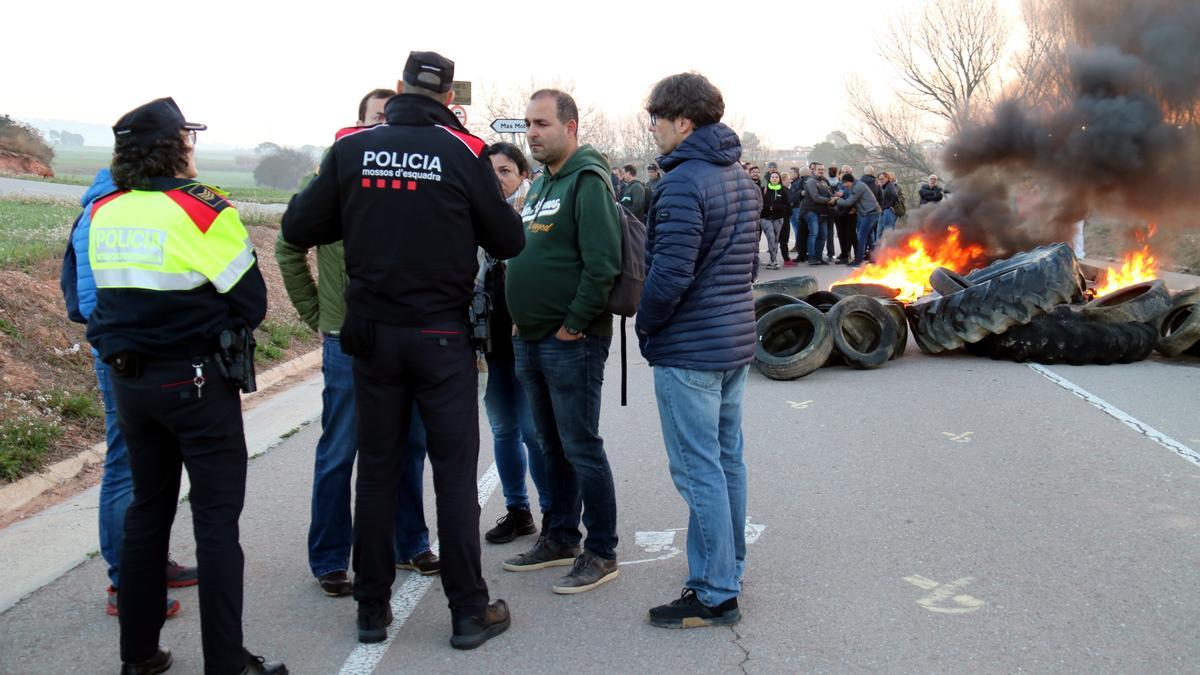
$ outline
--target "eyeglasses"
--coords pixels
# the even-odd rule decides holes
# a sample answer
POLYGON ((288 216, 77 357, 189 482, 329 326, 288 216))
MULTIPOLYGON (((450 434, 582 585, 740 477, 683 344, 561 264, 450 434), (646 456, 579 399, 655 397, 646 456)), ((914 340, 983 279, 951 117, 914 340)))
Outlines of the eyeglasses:
POLYGON ((197 139, 197 130, 187 130, 187 135, 186 137, 190 145, 195 146, 197 139))
POLYGON ((655 113, 650 113, 649 116, 650 126, 656 126, 658 122, 658 117, 655 113))

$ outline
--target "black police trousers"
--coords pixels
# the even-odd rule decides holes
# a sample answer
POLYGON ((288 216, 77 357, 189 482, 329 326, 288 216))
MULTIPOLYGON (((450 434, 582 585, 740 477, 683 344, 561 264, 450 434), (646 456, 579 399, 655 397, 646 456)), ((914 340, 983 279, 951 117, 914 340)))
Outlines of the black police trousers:
POLYGON ((243 650, 242 622, 244 557, 239 542, 239 520, 245 496, 247 457, 239 393, 218 374, 215 364, 204 363, 205 383, 198 398, 191 359, 141 363, 140 372, 114 372, 113 382, 119 425, 128 445, 134 495, 126 514, 118 602, 122 662, 138 662, 155 655, 163 623, 166 598, 166 568, 171 530, 178 502, 182 467, 188 470, 198 566, 201 634, 206 673, 225 675, 242 671, 249 655, 243 650))
POLYGON ((839 248, 838 258, 842 260, 849 260, 856 244, 856 232, 857 214, 846 212, 837 214, 834 219, 839 248))
POLYGON ((354 532, 353 541, 354 597, 359 603, 376 606, 388 602, 396 571, 394 540, 396 493, 405 465, 405 448, 414 400, 424 423, 435 492, 443 587, 453 617, 482 616, 488 602, 488 590, 481 573, 477 468, 479 450, 478 379, 475 355, 462 322, 417 328, 374 324, 372 349, 368 355, 354 355, 354 372, 358 444, 354 532))

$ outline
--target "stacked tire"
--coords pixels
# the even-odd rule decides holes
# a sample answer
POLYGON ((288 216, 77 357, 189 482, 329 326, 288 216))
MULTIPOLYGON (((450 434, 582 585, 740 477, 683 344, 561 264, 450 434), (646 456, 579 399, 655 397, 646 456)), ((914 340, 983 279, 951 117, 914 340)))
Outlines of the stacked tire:
POLYGON ((1164 353, 1191 350, 1200 338, 1200 290, 1188 296, 1172 298, 1161 279, 1133 285, 1081 305, 1071 303, 1081 300, 1087 283, 1071 250, 1064 244, 1055 244, 999 261, 963 276, 942 268, 934 272, 929 282, 936 292, 908 306, 907 312, 917 344, 925 353, 938 353, 964 347, 971 354, 1021 362, 1084 364, 1128 363, 1144 359, 1157 347, 1164 353))
POLYGON ((805 376, 826 365, 841 363, 856 369, 874 369, 904 354, 908 333, 902 304, 889 298, 843 292, 816 291, 807 295, 804 300, 782 293, 764 293, 756 299, 755 306, 759 339, 755 360, 757 369, 771 379, 790 380, 805 376))

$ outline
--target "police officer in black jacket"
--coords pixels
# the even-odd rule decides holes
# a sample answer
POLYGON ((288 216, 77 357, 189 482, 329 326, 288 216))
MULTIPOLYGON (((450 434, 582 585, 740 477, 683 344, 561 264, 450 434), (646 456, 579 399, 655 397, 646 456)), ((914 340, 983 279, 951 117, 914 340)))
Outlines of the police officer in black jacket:
POLYGON ((505 201, 481 140, 469 134, 447 107, 452 100, 453 62, 433 52, 412 52, 407 61, 398 94, 385 107, 386 123, 339 138, 322 163, 317 178, 292 200, 282 222, 283 239, 303 248, 344 240, 347 274, 347 316, 341 334, 342 350, 353 357, 358 419, 358 460, 353 557, 360 642, 382 642, 392 618, 388 597, 395 576, 393 538, 395 496, 414 399, 427 429, 428 454, 434 475, 443 584, 452 614, 452 647, 470 650, 507 629, 511 618, 503 599, 491 603, 481 572, 476 474, 479 445, 476 359, 465 325, 477 267, 477 245, 499 260, 515 256, 524 247, 524 231, 519 217, 505 201))

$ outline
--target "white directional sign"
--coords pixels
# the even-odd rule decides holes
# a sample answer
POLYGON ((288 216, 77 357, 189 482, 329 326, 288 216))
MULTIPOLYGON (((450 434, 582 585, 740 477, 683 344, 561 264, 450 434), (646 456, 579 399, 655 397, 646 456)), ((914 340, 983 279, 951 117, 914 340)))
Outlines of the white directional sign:
POLYGON ((522 119, 497 119, 492 122, 491 127, 496 133, 512 133, 517 134, 526 132, 526 122, 522 119))

